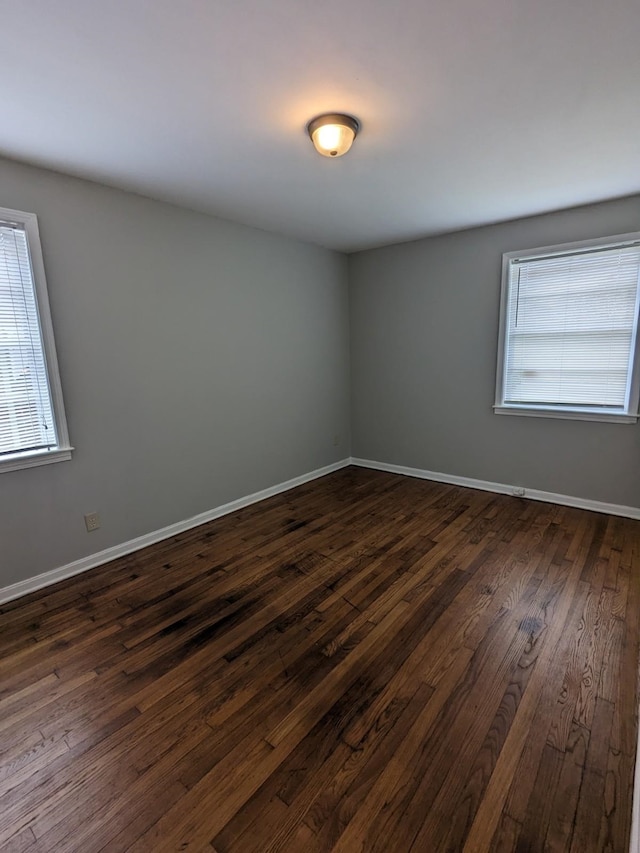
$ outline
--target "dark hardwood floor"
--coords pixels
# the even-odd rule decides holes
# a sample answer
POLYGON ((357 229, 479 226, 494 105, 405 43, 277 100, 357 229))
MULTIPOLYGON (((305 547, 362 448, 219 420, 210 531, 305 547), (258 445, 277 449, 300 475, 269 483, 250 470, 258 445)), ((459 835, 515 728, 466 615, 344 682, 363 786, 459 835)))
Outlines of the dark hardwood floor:
POLYGON ((0 694, 0 850, 6 851, 256 851, 367 851, 435 853, 442 851, 554 851, 627 853, 630 828, 636 729, 640 604, 640 522, 351 467, 0 608, 2 659, 0 694))

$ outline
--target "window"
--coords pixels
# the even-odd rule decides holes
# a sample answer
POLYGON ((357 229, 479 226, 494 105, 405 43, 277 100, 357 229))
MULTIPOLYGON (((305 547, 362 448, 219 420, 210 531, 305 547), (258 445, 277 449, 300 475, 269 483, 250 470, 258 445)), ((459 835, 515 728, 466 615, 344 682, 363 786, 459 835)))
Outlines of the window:
POLYGON ((495 412, 499 413, 621 422, 636 422, 638 417, 638 359, 636 334, 638 322, 640 263, 640 233, 605 239, 505 254, 503 258, 503 277, 495 412))
POLYGON ((64 413, 36 215, 0 208, 0 472, 69 459, 71 454, 64 413))

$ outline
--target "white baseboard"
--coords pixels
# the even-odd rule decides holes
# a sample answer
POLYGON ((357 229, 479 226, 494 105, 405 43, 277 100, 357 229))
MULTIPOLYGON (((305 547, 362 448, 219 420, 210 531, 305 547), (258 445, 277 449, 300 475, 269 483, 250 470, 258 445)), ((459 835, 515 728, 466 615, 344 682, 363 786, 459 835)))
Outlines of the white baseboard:
POLYGON ((190 518, 151 532, 62 566, 0 589, 0 604, 22 596, 126 555, 200 525, 311 481, 348 466, 351 462, 350 457, 339 461, 244 497, 225 504, 190 518))
MULTIPOLYGON (((343 468, 351 464, 362 467, 455 485, 511 495, 515 486, 357 458, 347 458, 340 461, 220 506, 208 511, 80 559, 68 564, 0 589, 0 604, 9 601, 148 546, 215 519, 343 468)), ((640 519, 640 508, 630 507, 526 488, 524 496, 527 498, 637 519, 640 519)))
MULTIPOLYGON (((357 466, 439 482, 487 491, 510 495, 514 495, 515 486, 454 475, 352 457, 351 464, 357 466)), ((533 489, 524 487, 524 494, 519 496, 529 499, 569 506, 614 515, 636 519, 640 519, 640 507, 631 507, 533 489)))

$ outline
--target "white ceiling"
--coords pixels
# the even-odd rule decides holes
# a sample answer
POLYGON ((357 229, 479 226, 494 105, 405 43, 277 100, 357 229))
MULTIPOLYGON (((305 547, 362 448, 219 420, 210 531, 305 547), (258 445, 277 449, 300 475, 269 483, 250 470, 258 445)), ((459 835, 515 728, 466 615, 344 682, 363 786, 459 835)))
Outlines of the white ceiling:
POLYGON ((222 0, 0 0, 3 78, 0 153, 346 251, 632 193, 640 190, 640 3, 633 0, 222 0), (317 156, 304 132, 307 120, 324 111, 349 111, 362 121, 362 131, 350 154, 336 161, 317 156))

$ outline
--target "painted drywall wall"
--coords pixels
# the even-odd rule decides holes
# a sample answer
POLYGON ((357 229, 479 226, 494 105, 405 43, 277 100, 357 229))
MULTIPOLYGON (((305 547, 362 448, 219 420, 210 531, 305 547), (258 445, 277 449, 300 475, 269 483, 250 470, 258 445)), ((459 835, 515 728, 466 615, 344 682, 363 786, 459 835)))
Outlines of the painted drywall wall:
POLYGON ((502 253, 640 230, 640 196, 614 201, 359 253, 349 257, 352 373, 352 453, 356 457, 636 507, 640 507, 640 426, 494 415, 491 407, 494 403, 502 253))
POLYGON ((8 161, 0 161, 0 205, 38 214, 70 438, 75 450, 72 461, 0 474, 0 588, 334 462, 349 455, 349 375, 346 258, 340 254, 91 183, 8 161), (102 529, 88 535, 84 530, 83 513, 100 512, 102 529))

